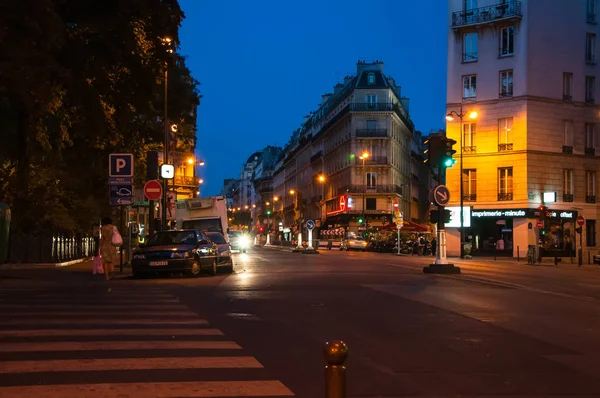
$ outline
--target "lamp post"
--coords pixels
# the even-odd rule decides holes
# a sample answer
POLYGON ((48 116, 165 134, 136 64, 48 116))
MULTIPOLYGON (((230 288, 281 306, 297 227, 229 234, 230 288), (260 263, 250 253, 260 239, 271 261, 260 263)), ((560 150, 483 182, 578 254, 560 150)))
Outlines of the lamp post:
POLYGON ((320 218, 322 219, 324 218, 323 216, 324 212, 323 210, 325 201, 324 194, 324 186, 326 179, 326 177, 322 174, 318 176, 318 180, 321 185, 321 199, 320 214, 320 218))
MULTIPOLYGON (((460 108, 460 112, 452 111, 446 115, 446 121, 453 121, 458 116, 460 123, 460 137, 459 144, 460 148, 459 159, 460 166, 459 177, 459 186, 460 206, 459 210, 460 214, 460 258, 464 258, 464 240, 464 221, 463 206, 464 202, 463 181, 463 139, 464 133, 463 118, 468 114, 463 112, 463 106, 461 101, 460 108)), ((476 119, 478 115, 476 111, 472 111, 468 113, 469 119, 476 119)))
POLYGON ((359 157, 362 161, 362 170, 364 174, 364 187, 362 195, 362 208, 363 218, 365 225, 365 233, 366 231, 367 222, 366 220, 365 199, 366 192, 367 186, 367 178, 365 170, 365 160, 369 158, 369 153, 365 151, 363 151, 363 152, 359 157))
MULTIPOLYGON (((167 106, 168 102, 168 62, 165 62, 164 83, 164 119, 163 123, 164 125, 164 147, 163 164, 168 164, 169 129, 168 120, 168 110, 167 106)), ((167 230, 167 201, 168 179, 163 179, 163 195, 162 202, 163 200, 162 213, 162 229, 167 230)), ((166 51, 169 55, 173 52, 172 45, 172 39, 166 36, 162 41, 163 45, 167 47, 166 51)))
POLYGON ((302 226, 300 222, 300 216, 298 206, 298 193, 293 189, 291 189, 288 193, 294 197, 294 217, 298 212, 298 217, 297 222, 294 223, 298 226, 298 240, 296 249, 300 250, 303 248, 302 243, 302 226))
MULTIPOLYGON (((196 171, 197 166, 204 166, 205 162, 202 160, 197 160, 193 157, 191 157, 187 159, 188 164, 193 165, 193 180, 195 184, 197 182, 196 177, 198 173, 196 171)), ((200 189, 199 185, 203 183, 203 179, 199 179, 198 182, 198 189, 195 197, 199 197, 200 193, 200 189)))

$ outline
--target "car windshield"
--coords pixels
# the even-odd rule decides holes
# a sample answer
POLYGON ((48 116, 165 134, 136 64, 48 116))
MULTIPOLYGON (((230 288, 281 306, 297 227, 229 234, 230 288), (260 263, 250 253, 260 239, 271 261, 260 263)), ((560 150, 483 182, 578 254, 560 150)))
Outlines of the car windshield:
POLYGON ((217 244, 222 244, 227 243, 222 234, 219 233, 209 232, 207 235, 211 241, 217 244))
POLYGON ((176 245, 196 245, 197 242, 196 233, 195 231, 162 231, 154 234, 147 242, 146 246, 176 245))

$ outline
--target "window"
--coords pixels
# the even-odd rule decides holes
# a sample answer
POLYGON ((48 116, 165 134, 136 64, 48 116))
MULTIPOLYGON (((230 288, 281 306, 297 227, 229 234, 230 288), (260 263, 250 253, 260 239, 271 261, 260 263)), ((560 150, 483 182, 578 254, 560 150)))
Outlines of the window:
POLYGON ((464 10, 465 11, 467 11, 472 10, 477 8, 477 0, 464 0, 463 4, 464 10))
POLYGON ((463 62, 472 62, 477 61, 478 57, 478 33, 467 33, 463 35, 463 62))
POLYGON ((573 182, 573 169, 563 169, 563 202, 573 202, 574 187, 573 182))
POLYGON ((500 71, 500 97, 512 97, 513 93, 513 70, 500 71))
POLYGON ((595 197, 596 189, 595 184, 596 186, 595 179, 595 172, 593 171, 586 171, 586 203, 595 203, 595 197))
POLYGON ((513 122, 513 118, 512 117, 508 118, 502 118, 498 120, 498 141, 499 145, 498 150, 500 151, 513 150, 512 133, 511 133, 513 122))
POLYGON ((366 210, 377 210, 376 202, 377 202, 376 198, 367 198, 365 199, 366 203, 366 210))
POLYGON ((585 61, 588 63, 595 63, 595 43, 596 35, 592 33, 586 33, 586 44, 585 61))
POLYGON ((585 83, 586 84, 585 89, 585 99, 587 103, 594 103, 595 101, 595 77, 593 76, 586 76, 585 83))
POLYGON ((563 73, 563 99, 569 100, 572 99, 573 85, 573 74, 571 73, 567 72, 563 73))
POLYGON ((498 200, 513 200, 513 167, 507 168, 498 168, 498 200))
POLYGON ((475 153, 476 151, 475 141, 476 131, 476 123, 463 123, 463 153, 475 153))
POLYGON ((476 169, 468 169, 463 171, 463 176, 462 180, 463 188, 463 200, 472 201, 476 200, 476 169))
POLYGON ((367 76, 367 81, 368 85, 374 85, 375 83, 375 74, 373 72, 369 72, 367 76))
POLYGON ((596 1, 598 0, 587 0, 587 22, 590 23, 595 23, 596 21, 596 1))
POLYGON ((564 137, 563 152, 566 153, 572 153, 573 151, 573 122, 571 121, 564 121, 564 137))
POLYGON ((377 126, 377 121, 375 120, 367 120, 366 122, 366 126, 367 130, 372 131, 376 130, 377 126))
POLYGON ((586 139, 586 151, 587 153, 587 149, 595 149, 595 137, 596 133, 595 128, 595 124, 590 123, 586 123, 585 125, 586 139))
POLYGON ((366 102, 368 105, 368 107, 374 107, 377 102, 377 95, 373 94, 369 94, 364 98, 366 98, 366 102))
POLYGON ((509 27, 501 28, 500 37, 500 55, 501 57, 505 56, 509 56, 514 54, 514 35, 515 29, 513 25, 509 27))
POLYGON ((468 76, 463 76, 463 98, 475 98, 476 96, 476 75, 466 75, 468 76))
POLYGON ((586 245, 589 246, 595 246, 596 244, 596 234, 595 230, 596 222, 595 220, 586 220, 586 245))
POLYGON ((370 172, 366 173, 366 183, 367 187, 372 188, 376 187, 376 173, 374 172, 370 172))

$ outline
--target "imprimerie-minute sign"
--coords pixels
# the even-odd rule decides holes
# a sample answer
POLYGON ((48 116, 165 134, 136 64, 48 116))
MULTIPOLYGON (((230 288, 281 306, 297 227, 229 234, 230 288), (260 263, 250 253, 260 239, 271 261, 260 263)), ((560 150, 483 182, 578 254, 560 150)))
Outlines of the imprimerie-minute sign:
MULTIPOLYGON (((536 209, 480 209, 471 209, 471 218, 527 218, 525 217, 534 218, 535 216, 536 209)), ((572 219, 576 217, 576 212, 567 210, 549 210, 545 213, 547 218, 553 218, 572 219)))

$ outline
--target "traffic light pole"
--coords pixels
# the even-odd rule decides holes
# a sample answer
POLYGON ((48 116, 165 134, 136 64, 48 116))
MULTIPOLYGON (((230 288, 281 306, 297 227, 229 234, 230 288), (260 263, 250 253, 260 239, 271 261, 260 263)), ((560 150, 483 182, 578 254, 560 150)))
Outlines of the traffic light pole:
POLYGON ((442 206, 438 206, 438 210, 437 233, 437 243, 436 258, 434 262, 435 265, 447 265, 448 263, 446 255, 446 232, 445 232, 443 216, 445 208, 442 206))

